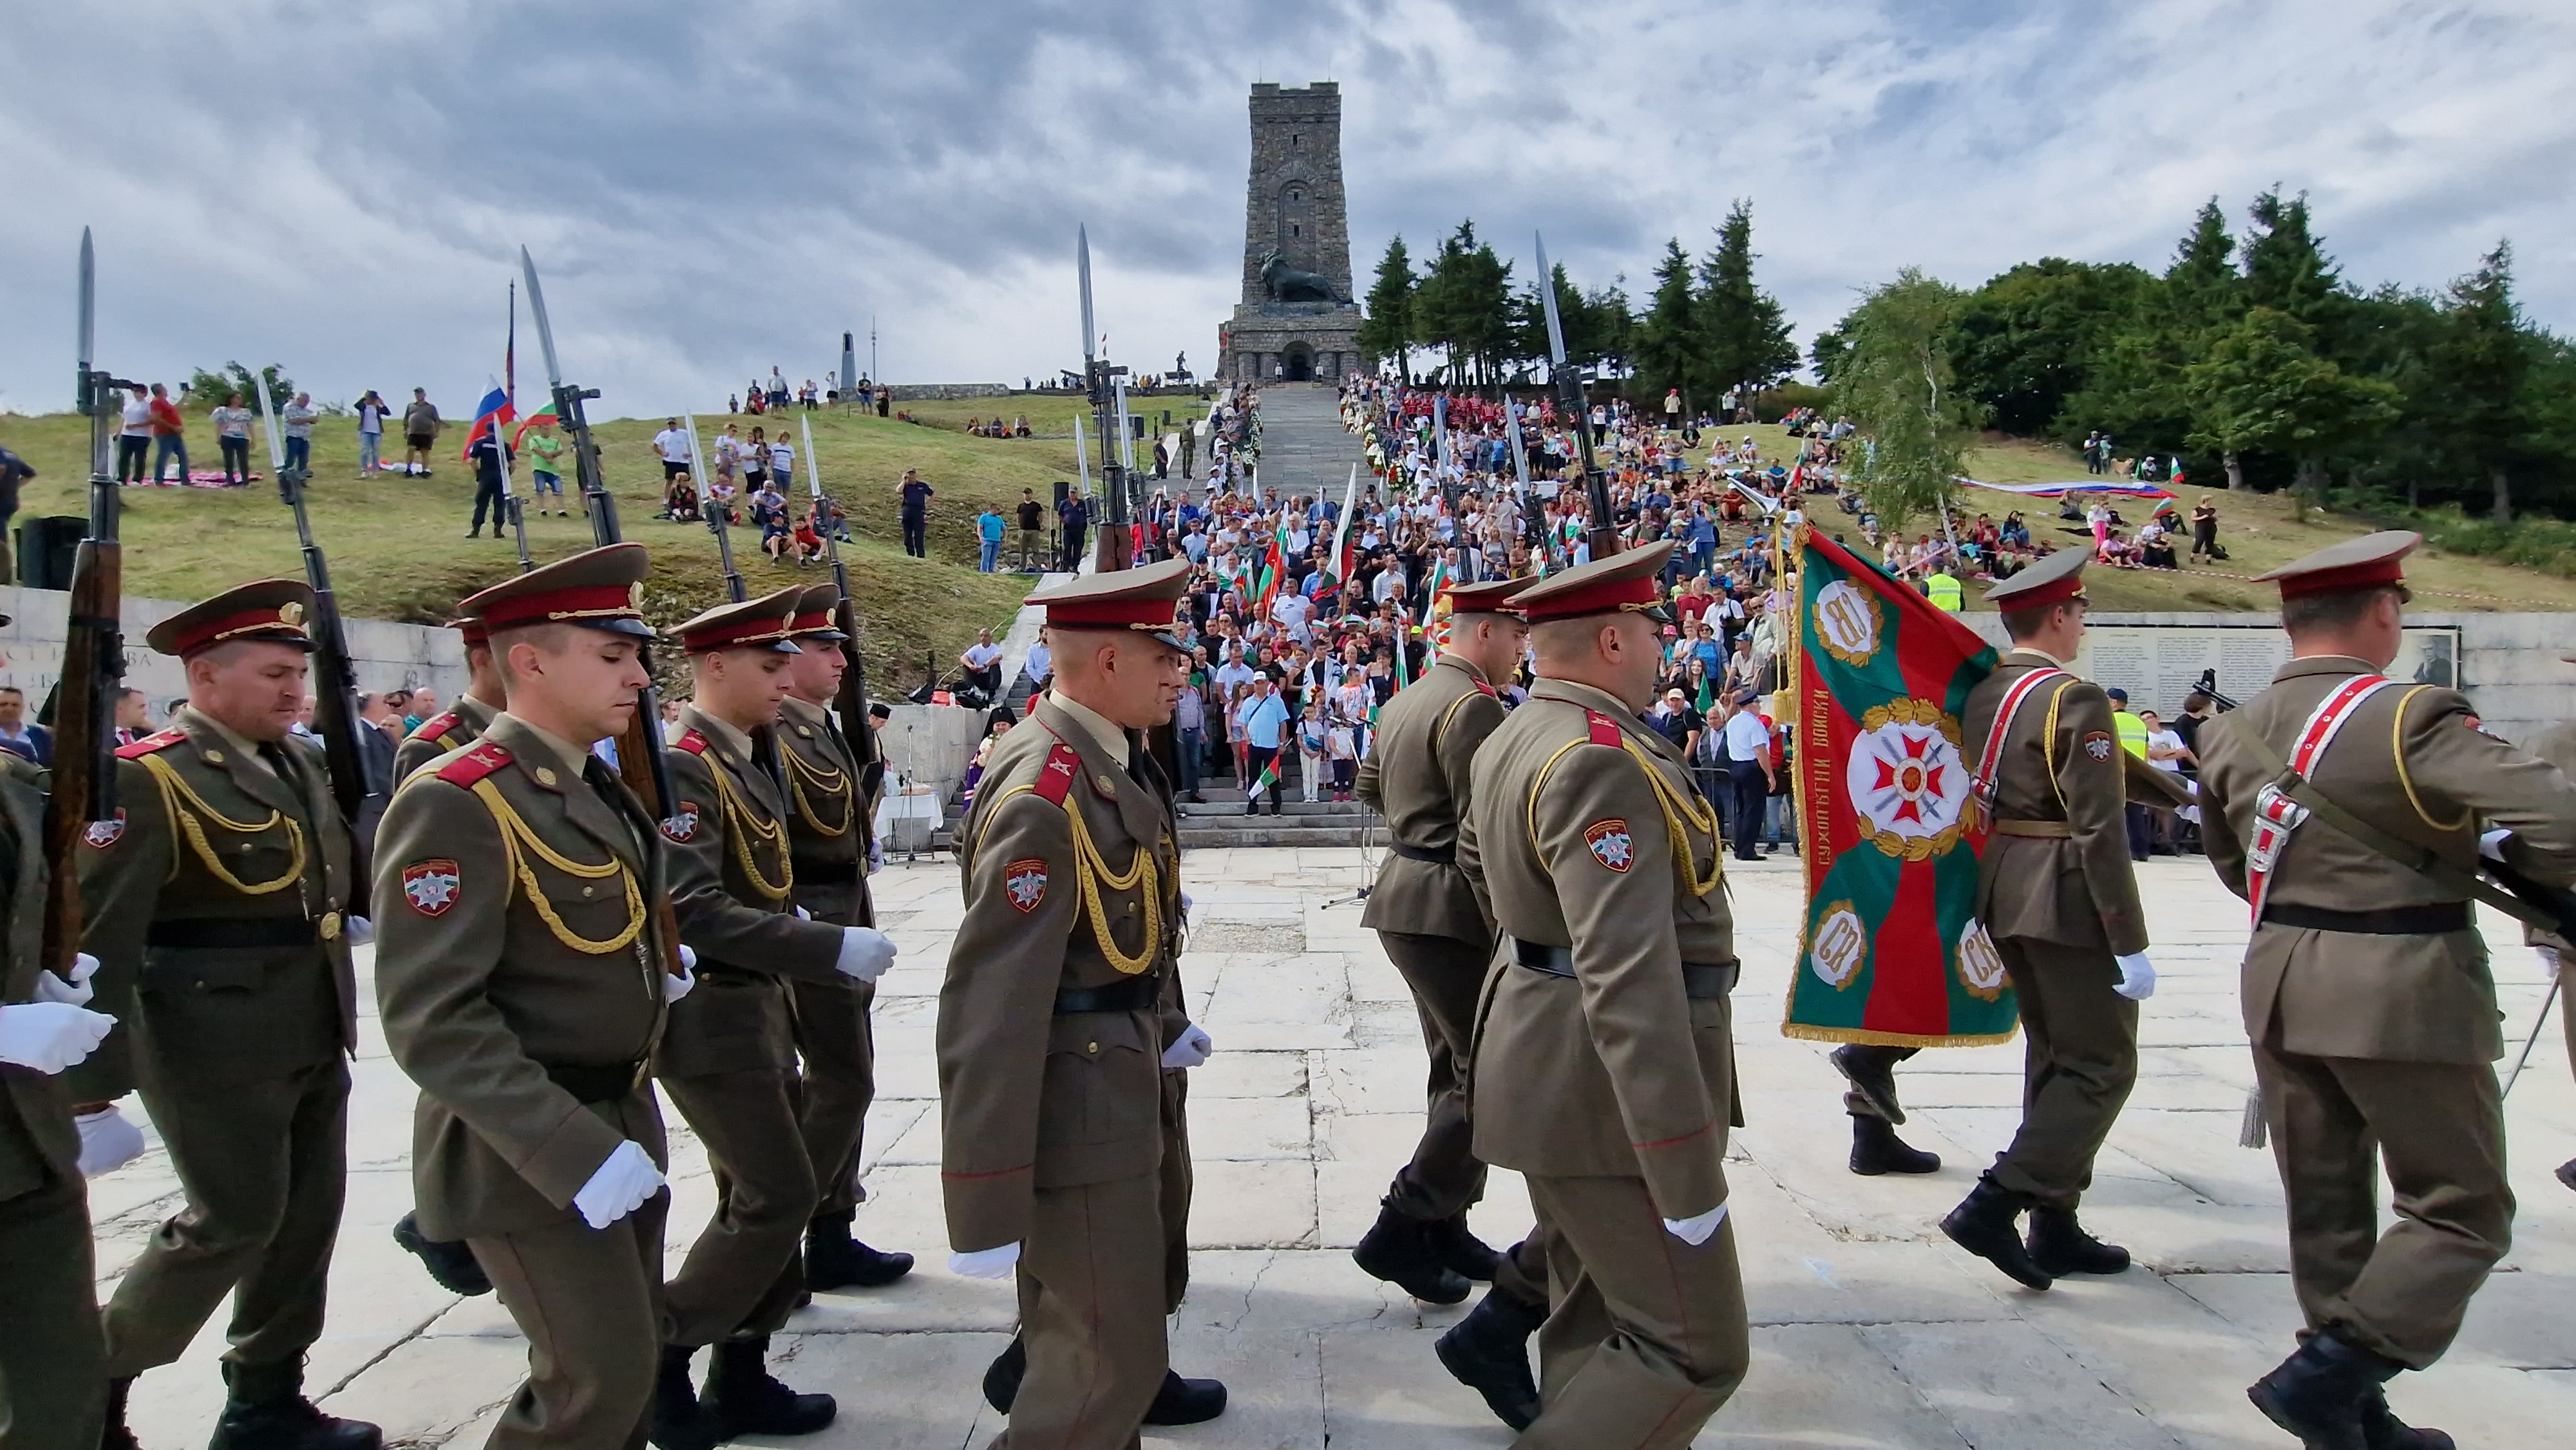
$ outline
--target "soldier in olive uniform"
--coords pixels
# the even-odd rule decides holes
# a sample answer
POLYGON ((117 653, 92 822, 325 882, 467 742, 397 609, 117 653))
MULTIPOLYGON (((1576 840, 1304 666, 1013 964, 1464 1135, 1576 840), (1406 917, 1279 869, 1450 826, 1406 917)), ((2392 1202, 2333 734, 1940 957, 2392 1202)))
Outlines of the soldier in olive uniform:
POLYGON ((1011 1427, 996 1445, 1132 1448, 1149 1413, 1161 1423, 1190 1423, 1222 1412, 1224 1386, 1171 1373, 1165 1335, 1175 1227, 1164 1222, 1169 1121, 1163 1073, 1204 1061, 1208 1037, 1184 1018, 1170 989, 1183 912, 1169 794, 1137 733, 1170 718, 1185 657, 1171 623, 1190 566, 1177 561, 1084 579, 1032 598, 1046 606, 1056 682, 994 751, 963 834, 964 909, 943 988, 937 1038, 943 1125, 943 1178, 954 1270, 978 1278, 1017 1274, 1026 1371, 1011 1400, 1011 1427))
POLYGON ((2026 1038, 2024 1116, 2012 1142, 1941 1225, 1946 1235, 2027 1286, 2045 1290, 2058 1274, 2123 1272, 2129 1253, 2090 1237, 2075 1213, 2097 1154, 2135 1082, 2138 1007, 2155 985, 2126 835, 2127 772, 2105 692, 2067 670, 2084 631, 2083 550, 2064 548, 1988 591, 2014 644, 1997 669, 1972 689, 1962 712, 1966 756, 1978 761, 1977 803, 1990 817, 1992 837, 1982 859, 1976 912, 2010 973, 2026 1038), (2018 1222, 2026 1210, 2032 1215, 2026 1240, 2018 1222))
POLYGON ((106 1014, 87 1010, 96 959, 78 956, 68 981, 40 967, 44 905, 50 873, 42 833, 44 805, 34 765, 12 755, 0 759, 0 918, 6 921, 5 958, 0 958, 0 1438, 13 1450, 93 1450, 98 1445, 104 1386, 91 1225, 70 1102, 58 1075, 90 1054, 115 1024, 106 1014))
POLYGON ((764 1366, 769 1340, 806 1291, 798 1247, 820 1196, 800 1119, 788 982, 876 981, 894 957, 893 943, 872 928, 810 920, 797 908, 787 805, 765 763, 788 683, 801 588, 703 612, 676 631, 696 670, 693 701, 679 710, 680 736, 666 748, 677 813, 663 822, 670 889, 683 940, 702 957, 698 989, 673 1006, 653 1071, 709 1153, 718 1177, 718 1208, 667 1287, 669 1323, 654 1409, 652 1439, 665 1450, 694 1450, 741 1433, 798 1434, 820 1430, 836 1413, 832 1396, 794 1393, 764 1366), (715 1345, 703 1402, 691 1387, 688 1365, 698 1345, 715 1345))
POLYGON ((2506 1178, 2501 1100, 2491 1064, 2503 1051, 2494 988, 2469 900, 2481 851, 2535 880, 2563 887, 2576 881, 2576 788, 2553 767, 2484 732, 2457 690, 2384 679, 2402 641, 2402 560, 2421 538, 2395 530, 2344 542, 2259 577, 2278 582, 2293 656, 2265 691, 2202 732, 2202 827, 2212 868, 2255 908, 2240 995, 2291 1227, 2291 1271, 2308 1329, 2299 1350, 2248 1391, 2260 1409, 2311 1447, 2449 1446, 2447 1435, 2409 1430, 2389 1411, 2382 1386, 2400 1370, 2429 1368, 2456 1336, 2470 1299, 2509 1245, 2514 1202, 2506 1178), (2397 1223, 2381 1234, 2374 1191, 2384 1170, 2397 1223))
MULTIPOLYGON (((2557 767, 2563 775, 2576 771, 2576 721, 2563 721, 2542 730, 2527 746, 2530 754, 2557 767)), ((2526 929, 2526 942, 2535 947, 2552 978, 2557 978, 2571 956, 2576 956, 2576 950, 2563 936, 2532 927, 2526 929)), ((2571 1065, 2576 1065, 2576 1000, 2572 1000, 2561 983, 2560 1012, 2571 1065)), ((2555 1176, 2570 1189, 2576 1189, 2576 1159, 2571 1159, 2557 1168, 2555 1176)), ((2563 661, 2576 664, 2576 655, 2563 656, 2563 661)))
POLYGON ((643 546, 623 543, 576 555, 477 594, 508 676, 508 709, 487 719, 475 743, 435 759, 398 789, 378 834, 376 982, 391 1054, 421 1089, 414 1122, 413 1179, 423 1228, 440 1242, 465 1241, 529 1342, 530 1373, 488 1444, 634 1450, 643 1442, 661 1340, 665 1135, 645 1066, 664 1026, 665 1004, 691 989, 690 976, 669 974, 674 944, 657 935, 651 903, 663 888, 659 834, 648 812, 589 747, 624 730, 650 677, 640 654, 651 634, 631 600, 649 565, 643 546))
POLYGON ((1722 1164, 1735 1101, 1728 995, 1739 973, 1718 852, 1718 823, 1675 747, 1639 718, 1658 672, 1658 577, 1673 547, 1659 542, 1553 575, 1513 599, 1531 623, 1537 679, 1529 698, 1489 737, 1474 764, 1472 805, 1459 837, 1458 860, 1504 936, 1472 1062, 1473 1150, 1484 1161, 1521 1171, 1548 1238, 1553 1309, 1539 1335, 1543 1411, 1514 1444, 1525 1447, 1685 1447, 1741 1382, 1749 1361, 1748 1327, 1722 1164))
MULTIPOLYGON (((855 752, 830 710, 848 663, 840 647, 847 638, 833 623, 840 591, 831 583, 803 590, 792 636, 801 651, 788 659, 789 690, 775 734, 785 775, 797 906, 818 922, 874 928, 875 920, 866 881, 872 805, 855 752)), ((856 1208, 866 1197, 858 1178, 864 1120, 874 1093, 873 984, 846 979, 830 983, 798 978, 791 983, 795 1043, 803 1063, 800 1112, 821 1200, 806 1230, 804 1268, 808 1287, 815 1291, 888 1285, 910 1271, 912 1255, 879 1251, 852 1237, 856 1208)))
POLYGON ((150 647, 186 661, 189 700, 167 729, 117 750, 116 818, 89 826, 81 858, 86 948, 98 956, 101 1003, 130 1027, 139 1092, 187 1190, 186 1207, 163 1225, 120 1282, 107 1308, 110 1442, 131 1443, 122 1415, 132 1377, 177 1359, 227 1295, 235 1301, 222 1368, 229 1392, 213 1441, 215 1450, 371 1450, 381 1439, 377 1426, 323 1415, 301 1394, 305 1351, 322 1333, 327 1279, 344 1196, 348 1058, 357 1041, 347 922, 357 901, 349 830, 336 808, 318 754, 288 737, 305 698, 312 591, 299 579, 248 583, 177 613, 148 632, 150 647))

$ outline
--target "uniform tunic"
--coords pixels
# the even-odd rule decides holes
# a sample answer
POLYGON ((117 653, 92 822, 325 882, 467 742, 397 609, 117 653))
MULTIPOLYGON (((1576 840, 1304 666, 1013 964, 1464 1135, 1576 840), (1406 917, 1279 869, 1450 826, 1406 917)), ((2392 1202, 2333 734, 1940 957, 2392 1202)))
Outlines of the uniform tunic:
POLYGON ((459 696, 452 708, 423 721, 397 745, 393 779, 397 787, 424 764, 477 741, 490 729, 498 708, 469 694, 459 696))
MULTIPOLYGON (((2243 967, 2241 1002, 2290 1217, 2292 1275, 2308 1324, 2416 1369, 2438 1360, 2456 1334, 2470 1298, 2509 1246, 2513 1199, 2506 1182, 2501 1104, 2491 1064, 2504 1048, 2484 942, 2472 924, 2450 932, 2319 929, 2274 918, 2459 905, 2459 893, 2312 819, 2297 827, 2275 863, 2243 967), (2392 1188, 2397 1223, 2380 1235, 2374 1195, 2380 1168, 2392 1188)), ((2528 876, 2561 887, 2576 881, 2576 789, 2555 769, 2477 728, 2467 697, 2444 687, 2386 687, 2357 706, 2309 776, 2319 791, 2363 822, 2472 870, 2482 829, 2510 828, 2507 861, 2528 876)), ((2356 658, 2293 658, 2262 694, 2201 730, 2204 841, 2212 866, 2231 889, 2247 895, 2257 797, 2275 778, 2244 741, 2250 731, 2286 759, 2310 715, 2329 694, 2370 667, 2356 658)))
POLYGON ((1529 1447, 1684 1446, 1741 1382, 1750 1353, 1731 1223, 1695 1247, 1664 1230, 1659 1220, 1697 1217, 1727 1202, 1723 1161, 1735 1094, 1728 999, 1736 959, 1718 855, 1717 825, 1674 747, 1603 690, 1545 676, 1479 751, 1459 862, 1506 938, 1472 1060, 1475 1153, 1527 1176, 1533 1204, 1558 1238, 1549 1249, 1553 1310, 1540 1336, 1542 1416, 1516 1443, 1529 1447), (1518 964, 1521 952, 1563 950, 1562 974, 1518 964))
MULTIPOLYGON (((867 849, 872 833, 869 804, 859 789, 853 750, 827 709, 792 697, 782 702, 782 718, 776 731, 787 779, 796 904, 822 923, 874 927, 875 921, 867 884, 867 849)), ((873 1098, 872 985, 845 978, 833 983, 797 979, 791 986, 794 1039, 804 1065, 800 1107, 805 1138, 818 1182, 818 1214, 848 1213, 865 1196, 857 1182, 864 1118, 873 1098)))

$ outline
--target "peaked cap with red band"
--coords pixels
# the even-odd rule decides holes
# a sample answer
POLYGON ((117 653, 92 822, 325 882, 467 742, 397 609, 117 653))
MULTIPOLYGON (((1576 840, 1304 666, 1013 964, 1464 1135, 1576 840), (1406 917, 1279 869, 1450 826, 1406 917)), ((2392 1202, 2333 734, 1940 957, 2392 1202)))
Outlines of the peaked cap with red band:
POLYGON ((2007 612, 2047 607, 2063 601, 2085 598, 2080 574, 2092 555, 2084 547, 2062 547, 1986 591, 1985 599, 2007 612))
POLYGON ((458 626, 472 645, 478 630, 487 642, 492 632, 560 622, 649 640, 655 635, 638 608, 639 585, 651 568, 645 545, 621 543, 588 550, 517 576, 460 601, 458 626))
POLYGON ((1147 634, 1175 650, 1187 649, 1175 625, 1175 608, 1187 585, 1192 566, 1186 556, 1156 564, 1082 577, 1059 587, 1031 595, 1028 602, 1046 607, 1048 627, 1059 629, 1129 630, 1147 634))
POLYGON ((2283 599, 2402 583, 2402 560, 2424 542, 2420 533, 2391 529, 2338 543, 2255 577, 2255 582, 2275 582, 2283 599))
POLYGON ((729 649, 756 649, 791 654, 803 651, 792 641, 805 588, 789 587, 757 599, 717 606, 679 625, 676 630, 686 651, 692 654, 729 649))
POLYGON ((1442 589, 1442 597, 1448 600, 1452 614, 1479 613, 1518 614, 1515 598, 1538 582, 1534 577, 1524 577, 1469 584, 1452 585, 1442 589))
POLYGON ((266 579, 243 584, 181 610, 146 632, 146 644, 160 653, 183 658, 234 640, 253 639, 288 645, 309 651, 315 647, 308 630, 316 596, 302 579, 266 579))
POLYGON ((1659 623, 1672 622, 1661 603, 1660 576, 1674 549, 1674 541, 1664 539, 1548 576, 1514 595, 1512 607, 1533 624, 1617 612, 1642 613, 1659 623))
POLYGON ((841 643, 850 637, 837 626, 837 609, 841 594, 836 584, 822 583, 803 588, 797 608, 792 635, 799 640, 810 639, 825 643, 841 643))
POLYGON ((457 630, 467 648, 489 645, 489 629, 480 618, 472 615, 462 615, 445 623, 445 627, 457 630))

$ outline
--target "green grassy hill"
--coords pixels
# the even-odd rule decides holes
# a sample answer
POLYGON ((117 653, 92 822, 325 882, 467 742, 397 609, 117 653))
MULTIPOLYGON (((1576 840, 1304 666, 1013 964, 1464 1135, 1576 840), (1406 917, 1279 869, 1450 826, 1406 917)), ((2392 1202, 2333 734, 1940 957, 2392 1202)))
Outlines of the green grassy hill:
MULTIPOLYGON (((979 627, 1006 625, 1030 586, 1023 576, 977 573, 973 516, 988 502, 1007 511, 1025 487, 1050 500, 1054 480, 1075 478, 1069 399, 1005 398, 921 405, 925 424, 828 413, 774 416, 811 418, 824 486, 850 511, 859 541, 842 552, 851 569, 874 684, 890 693, 920 684, 927 653, 945 670, 979 627), (901 551, 895 489, 906 467, 917 467, 935 489, 926 560, 909 559, 901 551), (1034 428, 1057 423, 1063 439, 989 440, 952 430, 995 411, 1028 413, 1034 428)), ((355 616, 437 624, 457 599, 516 571, 512 545, 464 538, 473 493, 470 468, 457 458, 465 425, 453 422, 442 436, 431 479, 358 476, 354 419, 323 419, 316 429, 310 497, 314 531, 329 557, 344 611, 355 616)), ((246 489, 134 488, 124 489, 125 588, 137 596, 191 599, 252 578, 301 573, 292 517, 265 480, 246 489)), ((627 539, 651 546, 656 564, 645 607, 659 625, 672 623, 724 598, 715 541, 704 527, 657 521, 662 473, 649 443, 662 419, 608 421, 593 428, 627 539)), ((40 470, 21 495, 20 516, 86 513, 87 419, 60 415, 0 417, 0 439, 40 470)), ((573 518, 529 518, 530 547, 541 564, 590 546, 591 534, 575 500, 573 518)), ((756 533, 735 531, 736 558, 754 596, 822 573, 773 563, 758 552, 756 533)), ((211 427, 192 415, 189 442, 199 468, 213 463, 217 452, 211 427)), ((700 436, 709 440, 729 421, 748 428, 772 419, 701 415, 700 436)))

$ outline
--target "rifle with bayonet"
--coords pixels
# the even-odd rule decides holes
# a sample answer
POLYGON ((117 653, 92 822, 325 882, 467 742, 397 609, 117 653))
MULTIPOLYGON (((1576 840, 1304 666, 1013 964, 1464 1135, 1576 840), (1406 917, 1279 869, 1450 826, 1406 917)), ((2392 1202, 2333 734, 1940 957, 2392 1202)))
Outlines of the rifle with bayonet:
MULTIPOLYGON (((595 543, 603 547, 621 542, 613 499, 605 486, 600 457, 587 423, 583 402, 600 394, 564 382, 539 279, 529 251, 523 246, 521 256, 534 322, 539 335, 557 420, 571 434, 578 482, 593 523, 595 543)), ((637 691, 637 704, 627 728, 615 741, 616 763, 622 779, 659 821, 671 821, 678 813, 678 801, 663 748, 659 692, 650 679, 649 646, 639 644, 639 660, 646 666, 647 682, 637 691)), ((683 975, 678 924, 665 883, 655 883, 651 898, 658 934, 665 946, 665 970, 675 977, 683 975)))
POLYGON ((43 824, 43 845, 49 869, 39 966, 71 981, 84 927, 75 854, 90 823, 116 819, 114 705, 122 689, 120 499, 110 454, 111 423, 121 415, 118 394, 142 387, 94 367, 95 270, 92 240, 85 228, 80 251, 77 408, 91 419, 90 517, 87 533, 77 550, 69 595, 68 632, 54 702, 55 760, 43 824))
POLYGON ((1612 515, 1606 476, 1596 461, 1579 370, 1569 366, 1551 268, 1544 249, 1543 237, 1536 237, 1538 280, 1550 350, 1551 381, 1559 393, 1559 405, 1578 442, 1590 516, 1586 538, 1592 560, 1606 559, 1620 550, 1619 533, 1612 515))
MULTIPOLYGON (((714 497, 711 488, 702 488, 700 498, 701 518, 717 542, 720 566, 729 601, 739 604, 748 599, 747 582, 738 569, 730 543, 729 527, 732 522, 729 504, 714 497)), ((787 778, 775 731, 765 731, 764 765, 784 796, 787 778)), ((689 442, 691 465, 703 485, 706 456, 692 412, 682 414, 689 442)))
POLYGON ((350 834, 353 869, 361 900, 372 880, 368 843, 358 830, 359 815, 369 790, 358 732, 363 727, 356 702, 356 677, 325 556, 313 535, 306 505, 307 468, 288 466, 266 378, 255 379, 264 430, 281 499, 293 512, 306 578, 316 598, 309 632, 314 644, 313 663, 314 725, 322 740, 332 794, 350 834))
POLYGON ((845 637, 840 646, 846 664, 834 705, 859 772, 859 800, 866 811, 882 787, 885 766, 869 711, 864 663, 848 569, 837 548, 841 510, 824 492, 819 477, 819 461, 808 420, 800 416, 809 493, 838 595, 834 627, 845 637))
POLYGON ((1078 263, 1087 397, 1093 416, 1093 428, 1101 454, 1102 495, 1106 504, 1103 518, 1095 520, 1094 556, 1096 572, 1105 573, 1129 567, 1132 561, 1133 543, 1130 527, 1129 479, 1113 441, 1116 380, 1126 375, 1126 369, 1098 358, 1086 227, 1078 228, 1078 263))

